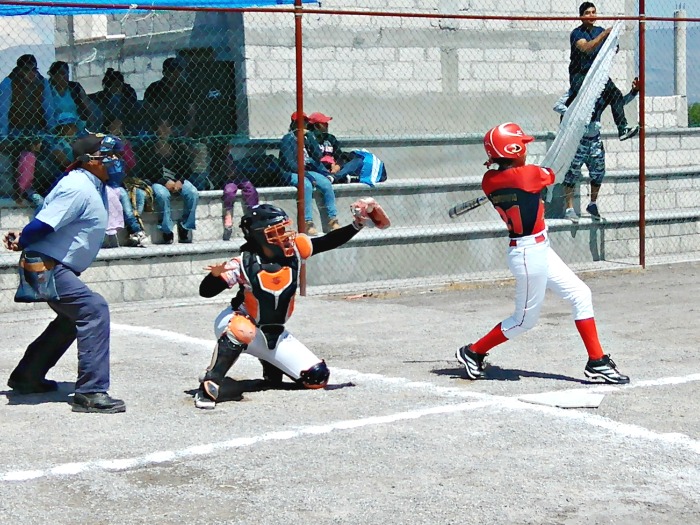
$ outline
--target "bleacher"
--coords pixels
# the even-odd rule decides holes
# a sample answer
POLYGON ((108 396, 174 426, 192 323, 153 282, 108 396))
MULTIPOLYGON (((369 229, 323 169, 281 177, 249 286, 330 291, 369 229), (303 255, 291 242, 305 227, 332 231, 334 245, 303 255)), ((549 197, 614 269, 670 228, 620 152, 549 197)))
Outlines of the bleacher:
MULTIPOLYGON (((504 253, 506 232, 499 217, 488 203, 452 221, 446 213, 450 206, 480 195, 481 172, 466 176, 435 177, 441 170, 426 171, 424 166, 441 158, 441 148, 481 147, 475 136, 423 141, 409 149, 410 139, 376 141, 367 147, 383 158, 394 157, 389 165, 389 180, 372 188, 363 184, 335 185, 340 224, 350 222, 349 206, 357 198, 370 195, 378 199, 392 219, 392 227, 385 231, 365 229, 344 247, 308 260, 307 274, 310 290, 325 293, 508 277, 504 253), (401 153, 415 155, 416 148, 426 148, 427 164, 398 162, 401 153), (431 178, 418 176, 429 172, 431 178)), ((197 212, 197 230, 192 244, 152 244, 145 248, 120 247, 101 250, 95 263, 82 277, 112 303, 151 299, 196 297, 204 266, 234 256, 243 240, 237 227, 231 241, 221 241, 222 191, 201 191, 197 212)), ((637 264, 639 249, 639 174, 635 169, 609 169, 598 200, 605 222, 594 222, 584 215, 576 226, 563 218, 562 188, 555 185, 553 198, 547 207, 547 222, 553 246, 566 262, 581 269, 637 264)), ((646 256, 696 252, 700 235, 700 165, 667 167, 648 165, 646 176, 646 256)), ((17 284, 15 270, 17 254, 6 252, 0 256, 0 312, 27 307, 11 302, 17 284)), ((30 220, 31 210, 6 199, 0 201, 0 231, 21 228, 30 220)), ((296 217, 295 187, 259 188, 260 202, 274 202, 296 217)), ((618 165, 615 155, 629 155, 630 145, 609 141, 609 165, 618 165)), ((545 151, 552 134, 542 134, 532 149, 534 160, 545 151)), ((146 213, 147 233, 159 243, 155 213, 146 213)), ((584 178, 578 211, 585 209, 588 180, 584 178)), ((233 212, 236 223, 243 211, 238 198, 233 212)), ((274 152, 275 140, 263 145, 267 151, 274 152)), ((245 146, 260 149, 260 141, 249 141, 245 146)), ((648 133, 649 142, 662 143, 659 137, 648 133)), ((325 217, 315 216, 316 225, 326 225, 325 217)), ((687 140, 696 139, 694 131, 689 130, 687 140)), ((688 149, 687 160, 693 160, 693 150, 688 149)), ((676 135, 681 142, 684 132, 679 130, 676 135)))

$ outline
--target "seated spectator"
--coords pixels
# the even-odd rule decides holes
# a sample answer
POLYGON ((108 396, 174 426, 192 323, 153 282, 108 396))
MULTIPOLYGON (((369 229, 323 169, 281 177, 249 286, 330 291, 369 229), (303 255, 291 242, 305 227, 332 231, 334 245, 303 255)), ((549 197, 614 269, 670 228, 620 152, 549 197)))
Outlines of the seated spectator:
POLYGON ((129 84, 125 83, 124 77, 122 73, 111 68, 108 68, 102 80, 103 90, 89 95, 89 97, 95 105, 100 114, 101 127, 104 127, 104 117, 107 115, 113 115, 120 118, 123 124, 126 133, 129 134, 137 130, 138 126, 137 122, 139 118, 138 111, 138 101, 136 92, 129 84))
POLYGON ((178 239, 180 243, 192 243, 191 232, 196 229, 196 208, 198 201, 198 191, 188 179, 192 170, 192 156, 190 148, 182 142, 172 139, 172 128, 168 117, 157 118, 156 139, 146 143, 138 150, 139 166, 138 172, 141 178, 152 184, 156 207, 159 214, 159 228, 163 235, 164 243, 169 244, 173 243, 174 237, 173 229, 175 225, 171 211, 171 197, 175 195, 181 195, 184 203, 182 217, 177 223, 178 239))
POLYGON ((89 98, 80 83, 69 80, 69 67, 67 63, 62 61, 56 61, 50 67, 48 72, 56 118, 62 114, 73 114, 77 119, 78 128, 80 132, 84 132, 87 126, 94 126, 94 122, 89 98))
POLYGON ((134 247, 145 247, 148 243, 148 239, 141 216, 146 208, 153 210, 153 190, 149 184, 133 176, 134 169, 137 163, 131 143, 123 135, 123 122, 117 117, 109 115, 105 119, 106 129, 109 134, 121 139, 122 145, 118 153, 124 162, 125 179, 119 188, 119 200, 123 214, 123 221, 129 235, 128 245, 134 247))
POLYGON ((42 207, 44 198, 36 189, 41 182, 36 180, 38 175, 40 175, 40 165, 37 161, 43 146, 43 139, 39 136, 35 136, 26 140, 23 145, 18 161, 17 178, 17 191, 15 199, 18 204, 23 204, 27 200, 37 211, 42 207))
MULTIPOLYGON (((337 212, 334 192, 330 178, 331 174, 321 161, 321 149, 313 134, 305 129, 305 142, 304 156, 305 160, 304 203, 304 211, 306 226, 306 233, 310 235, 318 235, 318 231, 313 222, 313 215, 312 202, 314 189, 318 188, 321 192, 329 220, 328 226, 331 231, 340 228, 337 218, 337 212)), ((291 117, 289 132, 281 138, 279 157, 287 184, 294 186, 298 185, 297 144, 297 115, 295 111, 291 117)), ((308 124, 308 116, 304 115, 305 124, 308 124)))
POLYGON ((55 127, 55 119, 53 101, 51 89, 47 80, 39 74, 36 59, 33 55, 26 54, 19 57, 13 70, 0 84, 0 136, 4 137, 22 135, 26 136, 49 132, 55 127))
POLYGON ((230 153, 231 146, 229 146, 229 152, 224 161, 224 176, 226 181, 223 186, 223 240, 227 242, 231 238, 233 226, 233 209, 236 195, 239 189, 244 203, 247 209, 260 203, 257 190, 251 181, 237 170, 230 153))
POLYGON ((52 187, 62 176, 70 164, 74 162, 72 145, 78 134, 77 117, 72 114, 66 113, 58 116, 53 139, 47 149, 48 153, 48 157, 45 161, 50 174, 50 187, 52 187))
POLYGON ((170 57, 163 62, 163 77, 149 85, 144 94, 144 105, 143 109, 146 116, 151 122, 159 115, 167 113, 170 118, 174 137, 191 136, 195 123, 195 108, 192 102, 192 94, 184 78, 184 61, 178 57, 170 57))
POLYGON ((371 186, 378 182, 384 182, 387 177, 386 170, 383 162, 371 153, 365 150, 353 150, 348 152, 342 151, 338 140, 333 134, 329 133, 329 123, 333 118, 320 113, 312 113, 308 119, 308 128, 312 131, 320 146, 322 153, 321 161, 331 174, 328 178, 334 183, 362 182, 371 186))

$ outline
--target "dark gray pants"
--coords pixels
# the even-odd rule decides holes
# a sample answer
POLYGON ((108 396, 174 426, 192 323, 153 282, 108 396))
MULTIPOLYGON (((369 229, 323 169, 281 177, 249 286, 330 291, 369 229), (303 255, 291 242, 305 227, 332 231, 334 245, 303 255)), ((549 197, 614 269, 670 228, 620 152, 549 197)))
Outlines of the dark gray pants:
POLYGON ((108 392, 110 373, 109 355, 110 351, 110 315, 107 302, 102 296, 89 289, 72 270, 59 263, 55 270, 56 287, 60 301, 47 303, 57 314, 56 319, 52 321, 41 335, 29 345, 22 359, 12 374, 13 377, 31 380, 44 378, 46 374, 66 352, 73 342, 77 339, 78 358, 78 376, 75 386, 75 392, 82 393, 108 392))

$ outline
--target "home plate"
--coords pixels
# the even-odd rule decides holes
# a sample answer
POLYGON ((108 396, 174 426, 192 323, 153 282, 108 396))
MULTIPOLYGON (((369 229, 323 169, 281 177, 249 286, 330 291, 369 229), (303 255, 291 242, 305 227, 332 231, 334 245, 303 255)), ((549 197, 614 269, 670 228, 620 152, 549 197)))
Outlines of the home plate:
POLYGON ((523 402, 562 408, 598 408, 606 394, 589 393, 584 391, 565 391, 563 392, 553 392, 537 394, 529 394, 518 397, 518 400, 523 402))

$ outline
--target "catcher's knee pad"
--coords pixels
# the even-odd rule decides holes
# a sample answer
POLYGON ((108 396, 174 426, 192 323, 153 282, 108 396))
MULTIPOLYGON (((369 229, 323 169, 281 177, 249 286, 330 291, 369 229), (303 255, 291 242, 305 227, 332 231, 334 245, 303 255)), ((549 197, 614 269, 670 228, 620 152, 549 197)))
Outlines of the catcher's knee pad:
POLYGON ((298 381, 305 387, 311 389, 318 389, 323 388, 327 385, 330 375, 330 371, 323 360, 321 362, 308 369, 300 373, 300 377, 298 381))
POLYGON ((203 386, 211 398, 215 400, 218 396, 219 385, 223 382, 224 377, 246 347, 239 343, 232 341, 230 337, 225 333, 219 339, 213 354, 211 363, 201 380, 203 386))
POLYGON ((229 321, 227 328, 227 330, 235 339, 235 340, 244 345, 250 344, 254 339, 256 334, 257 328, 253 322, 246 316, 238 314, 234 314, 229 321))

